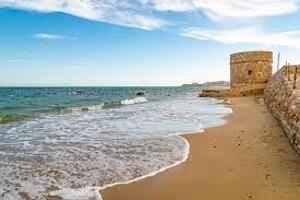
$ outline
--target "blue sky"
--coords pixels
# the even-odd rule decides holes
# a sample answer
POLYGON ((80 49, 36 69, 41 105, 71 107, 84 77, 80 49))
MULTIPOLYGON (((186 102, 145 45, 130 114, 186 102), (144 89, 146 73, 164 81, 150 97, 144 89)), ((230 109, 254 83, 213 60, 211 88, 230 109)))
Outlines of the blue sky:
POLYGON ((201 82, 229 79, 229 54, 238 51, 263 49, 274 51, 274 59, 280 51, 282 65, 286 60, 292 63, 300 63, 300 14, 299 10, 300 4, 299 0, 250 0, 246 2, 237 0, 114 0, 0 0, 0 85, 174 85, 196 81, 201 82))

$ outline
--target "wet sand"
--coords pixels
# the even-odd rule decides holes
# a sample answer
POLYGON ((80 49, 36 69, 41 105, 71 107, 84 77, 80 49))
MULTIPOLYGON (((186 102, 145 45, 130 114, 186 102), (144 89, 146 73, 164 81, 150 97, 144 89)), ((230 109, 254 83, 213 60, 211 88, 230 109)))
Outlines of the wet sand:
POLYGON ((141 180, 131 184, 117 186, 103 190, 101 193, 104 200, 228 200, 247 200, 251 199, 268 200, 300 200, 300 158, 290 146, 286 137, 274 118, 271 115, 263 103, 262 97, 245 97, 241 98, 229 98, 229 105, 235 112, 227 117, 228 123, 220 127, 207 129, 204 133, 183 136, 189 141, 191 146, 190 153, 188 160, 184 163, 152 177, 141 180))

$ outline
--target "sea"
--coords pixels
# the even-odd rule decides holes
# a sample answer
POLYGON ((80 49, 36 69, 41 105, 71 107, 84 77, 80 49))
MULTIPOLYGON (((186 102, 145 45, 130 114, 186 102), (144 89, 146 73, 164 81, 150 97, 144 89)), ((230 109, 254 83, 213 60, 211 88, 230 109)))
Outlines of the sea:
POLYGON ((54 196, 69 200, 87 200, 92 199, 101 200, 101 190, 115 185, 130 183, 151 176, 182 163, 188 158, 189 150, 189 143, 181 136, 185 134, 200 134, 207 128, 221 125, 225 123, 224 117, 233 111, 229 108, 223 105, 221 100, 196 97, 202 87, 179 87, 4 87, 0 88, 0 199, 7 200, 32 199, 46 199, 50 196, 54 196))

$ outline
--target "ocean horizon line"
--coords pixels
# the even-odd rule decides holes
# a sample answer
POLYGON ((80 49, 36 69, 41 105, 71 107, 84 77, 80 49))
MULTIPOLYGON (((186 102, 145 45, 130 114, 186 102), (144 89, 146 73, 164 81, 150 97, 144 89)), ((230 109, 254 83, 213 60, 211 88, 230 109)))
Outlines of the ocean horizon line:
POLYGON ((15 87, 15 88, 30 87, 181 87, 182 85, 182 84, 180 85, 0 85, 0 88, 15 87))

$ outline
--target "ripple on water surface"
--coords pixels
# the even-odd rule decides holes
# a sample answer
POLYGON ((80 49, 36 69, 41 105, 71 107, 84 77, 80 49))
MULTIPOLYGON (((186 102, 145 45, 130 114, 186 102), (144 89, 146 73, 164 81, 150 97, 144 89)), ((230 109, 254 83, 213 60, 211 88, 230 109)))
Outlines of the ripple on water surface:
POLYGON ((214 126, 224 123, 223 116, 231 112, 230 108, 222 107, 217 100, 209 99, 201 99, 193 97, 180 97, 173 99, 136 104, 105 110, 94 110, 90 112, 78 112, 61 115, 49 115, 1 126, 0 133, 0 193, 4 199, 21 199, 22 194, 37 199, 49 194, 58 194, 66 199, 83 196, 87 199, 91 196, 99 199, 97 190, 110 184, 126 182, 161 170, 185 160, 188 153, 188 142, 177 134, 200 131, 208 126, 214 126))

